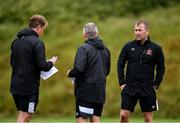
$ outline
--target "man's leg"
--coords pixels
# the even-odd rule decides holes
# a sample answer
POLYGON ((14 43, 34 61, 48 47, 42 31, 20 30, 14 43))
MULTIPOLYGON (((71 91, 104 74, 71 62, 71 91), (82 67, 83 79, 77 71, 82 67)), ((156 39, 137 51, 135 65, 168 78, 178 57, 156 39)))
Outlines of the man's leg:
POLYGON ((76 121, 79 123, 87 122, 89 118, 90 122, 94 123, 98 123, 100 122, 100 118, 102 113, 103 107, 103 103, 94 103, 81 100, 76 100, 76 121))
POLYGON ((153 111, 159 110, 158 109, 158 103, 156 99, 156 95, 155 91, 153 87, 151 87, 147 86, 149 87, 144 87, 141 91, 141 96, 139 100, 140 102, 140 106, 142 111, 144 115, 144 119, 145 123, 152 123, 153 121, 153 111), (144 96, 145 95, 147 96, 144 96))
POLYGON ((87 122, 87 118, 78 117, 77 119, 76 117, 76 122, 79 123, 86 123, 87 122))
POLYGON ((153 113, 151 112, 144 112, 144 119, 145 123, 152 123, 153 121, 153 113))
POLYGON ((131 112, 127 110, 123 109, 121 109, 120 112, 120 122, 123 123, 127 123, 129 121, 129 117, 131 112))
POLYGON ((86 123, 87 122, 89 117, 93 117, 92 116, 93 112, 92 114, 93 109, 89 106, 90 104, 88 102, 81 100, 76 99, 76 122, 79 123, 86 123))
POLYGON ((30 121, 32 117, 32 115, 35 111, 38 101, 38 94, 33 95, 22 96, 18 95, 13 95, 14 100, 17 108, 18 111, 19 109, 19 114, 17 120, 18 123, 30 122, 30 121))
POLYGON ((32 117, 32 114, 31 114, 27 112, 20 111, 17 119, 17 123, 26 123, 30 121, 32 117))
POLYGON ((136 95, 132 95, 131 93, 132 93, 136 94, 135 90, 134 92, 135 89, 127 85, 126 85, 122 91, 121 96, 121 104, 120 117, 120 121, 121 123, 125 123, 129 121, 129 117, 132 111, 133 113, 134 111, 134 109, 138 99, 136 95), (129 91, 130 90, 132 91, 129 91))
POLYGON ((91 123, 100 123, 100 117, 98 116, 93 115, 93 116, 90 120, 91 123))
POLYGON ((103 105, 105 104, 101 103, 92 103, 94 111, 93 115, 90 119, 90 122, 93 123, 100 123, 100 119, 103 109, 103 105))

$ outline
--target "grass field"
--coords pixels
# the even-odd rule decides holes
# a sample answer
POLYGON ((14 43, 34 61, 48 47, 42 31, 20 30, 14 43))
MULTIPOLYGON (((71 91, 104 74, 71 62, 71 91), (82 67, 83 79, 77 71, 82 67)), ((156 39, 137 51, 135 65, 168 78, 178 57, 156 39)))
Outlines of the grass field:
MULTIPOLYGON (((71 117, 67 118, 68 117, 60 117, 56 116, 46 117, 40 117, 34 116, 31 122, 33 123, 34 121, 34 123, 37 122, 50 122, 65 123, 71 123, 75 122, 75 118, 71 117)), ((180 119, 161 119, 155 118, 154 121, 154 123, 180 123, 180 119)), ((119 123, 119 119, 117 118, 101 118, 101 123, 119 123)), ((16 120, 16 118, 14 117, 8 117, 4 118, 0 117, 0 122, 15 122, 16 120)), ((143 118, 131 118, 130 121, 130 123, 143 123, 143 118)))

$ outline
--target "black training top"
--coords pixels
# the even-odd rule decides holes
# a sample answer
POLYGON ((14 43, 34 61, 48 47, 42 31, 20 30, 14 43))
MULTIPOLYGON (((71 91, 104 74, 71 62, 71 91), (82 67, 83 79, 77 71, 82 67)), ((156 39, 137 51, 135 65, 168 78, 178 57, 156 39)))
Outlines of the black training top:
POLYGON ((45 49, 43 42, 39 39, 37 34, 34 30, 30 29, 25 29, 23 30, 17 34, 17 38, 12 42, 11 49, 11 61, 12 71, 11 84, 10 89, 11 93, 19 95, 27 95, 40 92, 39 91, 40 79, 40 71, 48 71, 53 65, 53 63, 51 62, 46 62, 45 49))
POLYGON ((75 77, 75 94, 76 98, 82 100, 97 103, 104 103, 105 101, 105 96, 106 80, 106 76, 109 74, 110 70, 110 54, 109 50, 105 47, 103 43, 99 38, 94 38, 96 39, 90 39, 86 41, 85 42, 85 43, 78 48, 75 59, 74 68, 70 71, 69 76, 70 77, 75 77))
POLYGON ((155 85, 159 86, 161 81, 162 81, 163 77, 165 71, 164 58, 163 52, 161 47, 155 43, 149 40, 146 40, 144 44, 142 46, 141 43, 135 40, 127 43, 123 48, 119 56, 117 67, 118 73, 119 85, 125 84, 135 84, 137 83, 149 84, 153 86, 155 85), (124 71, 125 65, 127 62, 126 76, 124 75, 124 71), (155 68, 156 66, 156 72, 154 75, 155 68), (154 76, 155 74, 155 78, 154 76))

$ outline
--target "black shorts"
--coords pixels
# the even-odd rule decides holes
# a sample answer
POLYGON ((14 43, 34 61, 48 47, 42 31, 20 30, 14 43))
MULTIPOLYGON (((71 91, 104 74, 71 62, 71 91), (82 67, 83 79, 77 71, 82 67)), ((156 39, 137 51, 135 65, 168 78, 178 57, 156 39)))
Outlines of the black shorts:
POLYGON ((101 117, 102 112, 103 108, 103 103, 93 103, 85 101, 80 100, 76 100, 76 118, 82 117, 83 118, 90 118, 94 115, 100 117, 101 117))
POLYGON ((16 105, 17 110, 30 113, 34 113, 36 109, 37 103, 38 105, 38 94, 28 95, 24 96, 18 95, 13 94, 14 101, 16 105))
POLYGON ((157 110, 158 110, 158 103, 156 99, 156 94, 154 88, 152 86, 144 87, 137 87, 126 85, 123 89, 121 95, 122 99, 121 104, 121 109, 125 109, 130 111, 133 112, 134 112, 134 109, 137 102, 139 100, 140 105, 142 113, 143 112, 151 112, 157 110))

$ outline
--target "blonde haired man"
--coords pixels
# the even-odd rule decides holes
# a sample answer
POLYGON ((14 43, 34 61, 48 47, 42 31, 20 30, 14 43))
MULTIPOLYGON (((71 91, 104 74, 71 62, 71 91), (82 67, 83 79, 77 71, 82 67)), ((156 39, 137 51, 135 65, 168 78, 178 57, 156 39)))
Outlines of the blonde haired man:
POLYGON ((40 71, 47 71, 51 69, 54 63, 55 64, 57 59, 58 58, 53 56, 49 61, 46 61, 45 48, 44 43, 38 38, 42 35, 45 28, 48 24, 48 23, 45 18, 41 15, 33 15, 29 20, 29 28, 24 29, 17 33, 17 36, 12 43, 11 48, 11 62, 12 72, 10 90, 14 99, 15 105, 16 103, 17 110, 19 110, 19 114, 17 120, 17 122, 23 123, 24 122, 29 122, 31 119, 32 115, 35 111, 36 107, 38 103, 39 92, 40 78, 40 71))

